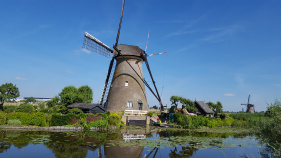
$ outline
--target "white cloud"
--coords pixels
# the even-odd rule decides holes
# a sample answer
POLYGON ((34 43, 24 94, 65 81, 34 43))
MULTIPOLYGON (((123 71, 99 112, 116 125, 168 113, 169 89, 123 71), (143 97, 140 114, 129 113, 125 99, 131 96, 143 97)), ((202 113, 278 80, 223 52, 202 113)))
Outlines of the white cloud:
POLYGON ((223 41, 229 38, 230 37, 234 36, 241 28, 241 27, 237 25, 233 25, 233 26, 224 27, 214 28, 210 29, 211 34, 210 34, 207 36, 201 39, 202 41, 217 42, 223 41))
POLYGON ((74 72, 72 71, 68 69, 67 68, 66 72, 72 74, 74 72))
POLYGON ((28 80, 26 78, 16 77, 16 80, 28 80))
POLYGON ((228 96, 231 97, 236 96, 236 94, 228 93, 229 94, 224 94, 224 96, 228 96))
POLYGON ((83 47, 81 51, 86 53, 89 54, 90 54, 90 51, 84 48, 83 47))
POLYGON ((74 50, 74 53, 78 55, 84 52, 85 53, 89 54, 92 53, 88 50, 84 48, 80 48, 82 49, 74 50))

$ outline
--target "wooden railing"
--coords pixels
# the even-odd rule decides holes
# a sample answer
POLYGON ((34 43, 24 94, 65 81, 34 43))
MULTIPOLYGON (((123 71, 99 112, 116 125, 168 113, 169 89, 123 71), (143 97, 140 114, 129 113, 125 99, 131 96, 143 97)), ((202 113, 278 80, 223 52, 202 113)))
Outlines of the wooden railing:
POLYGON ((139 110, 125 110, 124 116, 125 114, 125 116, 132 115, 139 115, 140 116, 148 114, 147 113, 147 111, 139 110))
POLYGON ((131 134, 123 134, 123 140, 135 140, 146 139, 146 136, 142 134, 135 134, 137 135, 131 134))

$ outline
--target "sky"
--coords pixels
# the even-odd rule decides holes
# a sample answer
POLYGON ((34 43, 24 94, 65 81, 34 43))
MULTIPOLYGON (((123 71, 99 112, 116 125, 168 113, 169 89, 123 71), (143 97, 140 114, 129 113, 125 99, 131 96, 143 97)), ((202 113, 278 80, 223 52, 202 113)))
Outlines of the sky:
MULTIPOLYGON (((147 42, 147 54, 166 52, 166 54, 151 56, 148 60, 156 84, 164 105, 171 106, 170 97, 174 95, 194 100, 209 102, 221 101, 224 111, 241 111, 244 107, 240 103, 247 103, 248 96, 251 95, 250 103, 255 104, 255 111, 265 111, 268 105, 281 98, 281 0, 275 0, 177 0, 172 1, 167 0, 126 0, 119 42, 121 44, 137 45, 144 50, 147 42)), ((101 96, 110 59, 100 55, 82 49, 85 30, 86 31, 110 47, 115 43, 121 12, 122 0, 0 0, 0 85, 7 83, 14 83, 20 90, 20 98, 27 97, 53 97, 59 94, 64 87, 71 85, 77 87, 88 85, 93 89, 94 95, 93 102, 98 102, 101 96)), ((148 105, 160 105, 146 87, 148 105)), ((144 79, 153 87, 150 77, 144 66, 144 79)))

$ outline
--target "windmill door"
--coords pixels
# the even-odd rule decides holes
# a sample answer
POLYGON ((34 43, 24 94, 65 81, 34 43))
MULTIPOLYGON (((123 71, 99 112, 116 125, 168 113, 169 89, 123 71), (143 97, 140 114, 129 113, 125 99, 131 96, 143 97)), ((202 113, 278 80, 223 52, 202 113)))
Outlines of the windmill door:
POLYGON ((143 110, 142 109, 143 104, 141 100, 138 100, 138 104, 139 110, 143 110))

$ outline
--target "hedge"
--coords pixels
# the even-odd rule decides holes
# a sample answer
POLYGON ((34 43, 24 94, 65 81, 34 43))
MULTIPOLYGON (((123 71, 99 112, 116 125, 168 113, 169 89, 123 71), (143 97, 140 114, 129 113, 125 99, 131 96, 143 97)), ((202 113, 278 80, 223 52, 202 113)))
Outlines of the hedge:
POLYGON ((2 125, 6 124, 7 118, 7 114, 4 112, 0 111, 0 125, 2 125))
POLYGON ((13 112, 16 111, 16 106, 12 106, 10 105, 8 106, 4 106, 4 112, 7 113, 13 112))
POLYGON ((25 112, 30 113, 35 111, 33 105, 25 103, 26 104, 21 104, 18 106, 17 106, 15 111, 18 112, 25 112))
POLYGON ((230 117, 228 118, 226 118, 227 116, 228 115, 224 115, 223 118, 225 118, 227 119, 216 118, 211 118, 200 116, 186 116, 185 114, 179 113, 175 113, 174 116, 174 120, 177 125, 180 125, 184 127, 185 128, 199 128, 204 126, 211 127, 229 126, 240 127, 244 127, 246 126, 246 122, 241 120, 237 120, 230 117))
POLYGON ((13 112, 15 113, 9 113, 7 117, 8 120, 17 120, 21 121, 22 125, 27 125, 42 126, 46 126, 46 123, 45 114, 41 112, 31 113, 17 112, 13 112))
POLYGON ((81 113, 77 115, 70 113, 64 115, 58 114, 53 114, 51 119, 50 124, 52 126, 59 126, 68 125, 71 120, 72 122, 73 117, 75 117, 79 119, 80 118, 86 118, 88 114, 82 113, 81 113))

